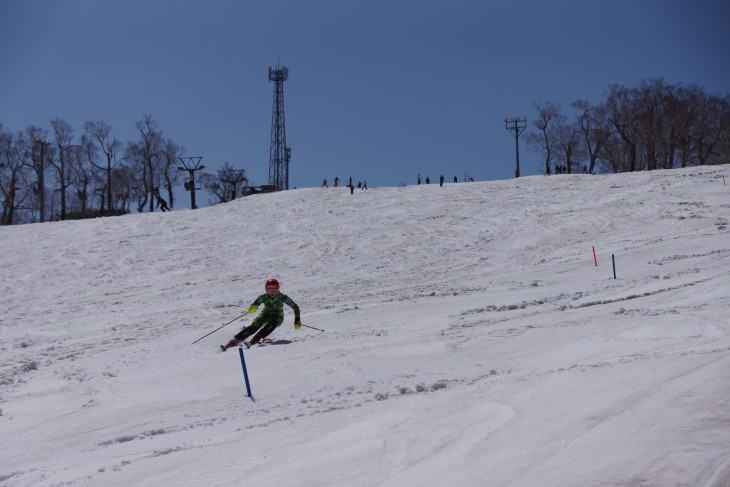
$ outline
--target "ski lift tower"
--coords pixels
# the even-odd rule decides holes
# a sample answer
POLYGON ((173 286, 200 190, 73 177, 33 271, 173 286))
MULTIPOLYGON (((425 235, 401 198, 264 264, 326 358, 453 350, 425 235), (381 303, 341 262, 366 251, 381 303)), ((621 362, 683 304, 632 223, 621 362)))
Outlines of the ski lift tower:
POLYGON ((275 82, 272 116, 271 136, 269 170, 269 185, 276 186, 279 190, 288 189, 288 168, 289 164, 288 155, 290 150, 287 146, 285 124, 283 83, 288 77, 288 68, 277 66, 276 69, 269 67, 269 80, 275 82))
POLYGON ((177 168, 180 171, 187 171, 189 174, 189 179, 185 182, 184 186, 187 191, 190 191, 191 199, 191 209, 197 209, 195 194, 196 189, 201 189, 195 187, 195 172, 206 168, 204 165, 200 165, 200 161, 202 160, 202 156, 195 157, 179 157, 182 166, 177 168))

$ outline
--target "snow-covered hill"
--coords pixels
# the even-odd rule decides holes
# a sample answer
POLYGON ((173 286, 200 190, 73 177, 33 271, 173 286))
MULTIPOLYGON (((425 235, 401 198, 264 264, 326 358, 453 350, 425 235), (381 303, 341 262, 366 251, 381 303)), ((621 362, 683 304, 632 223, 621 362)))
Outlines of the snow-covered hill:
POLYGON ((445 486, 730 485, 730 184, 729 165, 605 176, 567 175, 494 182, 371 189, 350 194, 346 188, 306 189, 250 197, 225 205, 197 210, 0 228, 0 485, 199 486, 445 486), (216 349, 252 318, 247 316, 192 346, 194 340, 243 313, 272 276, 302 308, 302 323, 327 330, 293 329, 292 311, 272 336, 278 342, 245 351, 254 398, 247 398, 238 349, 219 354, 216 349))

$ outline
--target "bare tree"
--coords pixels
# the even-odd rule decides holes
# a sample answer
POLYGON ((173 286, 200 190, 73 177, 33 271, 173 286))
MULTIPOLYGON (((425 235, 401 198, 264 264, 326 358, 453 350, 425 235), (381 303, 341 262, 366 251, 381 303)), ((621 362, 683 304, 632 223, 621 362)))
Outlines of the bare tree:
POLYGON ((66 220, 67 211, 66 191, 71 185, 69 163, 69 153, 72 149, 73 130, 70 124, 64 120, 57 118, 51 121, 51 125, 55 136, 55 158, 49 158, 49 162, 56 170, 56 174, 58 179, 60 195, 60 220, 66 220))
POLYGON ((225 194, 229 196, 230 200, 235 200, 239 185, 248 181, 245 170, 241 169, 235 169, 227 162, 225 162, 223 168, 218 171, 218 178, 223 188, 225 194))
MULTIPOLYGON (((94 162, 91 162, 94 166, 106 172, 106 180, 105 187, 107 194, 107 200, 110 208, 112 208, 112 170, 117 163, 115 157, 121 147, 121 143, 112 134, 112 128, 103 121, 98 121, 94 122, 88 121, 84 123, 84 130, 99 146, 106 160, 106 164, 103 167, 94 162)), ((102 204, 102 212, 105 210, 102 204)))
POLYGON ((224 203, 230 200, 226 190, 215 175, 205 172, 201 172, 198 176, 198 181, 202 188, 214 195, 218 199, 217 203, 224 203))
POLYGON ((605 113, 602 107, 594 107, 586 100, 576 100, 570 106, 581 111, 578 121, 583 140, 583 146, 586 154, 589 159, 588 173, 593 174, 595 169, 596 163, 605 143, 606 135, 605 122, 605 113))
POLYGON ((687 132, 688 125, 685 115, 688 105, 684 99, 684 95, 685 91, 683 86, 662 85, 660 97, 661 99, 661 112, 659 115, 664 121, 660 124, 662 131, 660 137, 661 143, 656 146, 657 160, 657 169, 670 169, 675 167, 680 148, 687 132))
POLYGON ((580 168, 580 162, 584 157, 584 151, 582 148, 582 140, 580 134, 580 127, 575 124, 562 123, 555 126, 554 137, 554 145, 557 153, 557 157, 561 159, 564 163, 567 173, 580 172, 580 170, 574 171, 573 166, 580 168))
POLYGON ((140 147, 139 143, 128 143, 124 158, 129 161, 132 174, 128 176, 136 183, 131 188, 130 195, 130 199, 136 203, 136 212, 143 212, 148 201, 150 201, 150 207, 152 207, 152 200, 151 194, 154 186, 149 186, 148 173, 148 168, 141 153, 140 147))
POLYGON ((12 225, 15 221, 16 212, 27 198, 29 185, 27 168, 23 163, 22 149, 19 145, 20 141, 14 138, 12 132, 4 129, 0 126, 0 191, 3 197, 2 210, 2 215, 0 219, 0 225, 12 225))
POLYGON ((148 114, 144 114, 143 119, 137 122, 136 126, 139 133, 139 139, 135 142, 130 142, 127 147, 126 156, 139 169, 141 169, 141 181, 144 192, 144 196, 138 196, 138 206, 137 210, 141 212, 146 204, 149 196, 149 211, 154 213, 154 199, 150 196, 157 185, 156 181, 160 180, 160 166, 161 156, 163 149, 163 139, 162 134, 157 128, 157 124, 148 114))
MULTIPOLYGON (((73 149, 72 156, 72 168, 74 184, 76 188, 76 195, 80 208, 81 215, 87 214, 90 189, 96 186, 99 179, 98 175, 101 170, 97 164, 98 158, 98 149, 88 134, 84 134, 81 138, 81 144, 73 149)), ((100 210, 103 215, 103 204, 100 210)))
POLYGON ((138 211, 142 211, 139 207, 140 198, 146 194, 142 188, 143 186, 137 173, 134 169, 131 164, 123 163, 114 168, 113 173, 114 191, 117 196, 118 208, 130 211, 130 205, 133 200, 138 203, 138 211))
POLYGON ((674 166, 674 157, 678 158, 681 167, 685 167, 692 163, 691 142, 691 133, 696 123, 696 114, 700 107, 699 100, 704 96, 704 91, 698 85, 691 85, 687 86, 678 86, 675 103, 670 106, 670 110, 668 114, 669 118, 673 121, 672 126, 675 131, 676 141, 676 153, 671 154, 671 159, 672 165, 664 168, 670 168, 674 166))
POLYGON ((654 86, 644 80, 635 92, 633 103, 635 111, 634 115, 636 122, 636 133, 638 141, 638 148, 640 157, 638 169, 656 170, 658 165, 658 148, 661 143, 662 133, 664 129, 664 121, 660 114, 662 113, 662 96, 658 86, 654 86))
POLYGON ((625 169, 632 172, 640 169, 638 157, 638 123, 636 115, 635 101, 636 97, 636 90, 629 89, 619 85, 611 85, 609 88, 609 95, 606 102, 607 114, 607 119, 618 135, 620 140, 623 145, 622 151, 624 155, 623 160, 628 163, 625 169))
POLYGON ((533 150, 543 152, 545 156, 545 175, 551 175, 551 167, 554 156, 555 133, 554 126, 563 122, 563 116, 559 105, 554 103, 549 102, 544 104, 536 102, 535 107, 538 112, 538 117, 533 123, 538 132, 531 132, 527 134, 527 143, 533 150))
POLYGON ((730 95, 726 95, 721 101, 720 106, 720 121, 719 123, 721 135, 717 143, 717 150, 718 154, 717 159, 717 164, 724 164, 730 162, 730 95))
POLYGON ((580 148, 565 144, 572 141, 572 131, 566 130, 561 115, 551 117, 551 104, 535 104, 540 116, 534 123, 539 132, 528 134, 528 142, 537 149, 544 152, 549 160, 557 150, 563 160, 570 151, 572 158, 565 164, 571 173, 579 158, 589 158, 591 174, 598 163, 601 170, 617 172, 674 168, 678 165, 726 163, 730 158, 730 152, 725 141, 730 137, 730 96, 723 97, 707 95, 702 88, 695 85, 670 85, 660 78, 641 81, 637 89, 611 84, 606 101, 593 107, 587 100, 574 101, 570 106, 581 111, 575 125, 580 131, 582 143, 580 148))
POLYGON ((208 173, 201 173, 198 180, 203 188, 217 197, 219 203, 224 203, 236 199, 239 185, 243 183, 249 183, 244 169, 234 169, 228 162, 225 162, 223 168, 215 175, 208 173))
POLYGON ((727 153, 723 158, 718 151, 720 141, 727 130, 727 101, 715 96, 704 95, 699 100, 700 104, 696 114, 695 124, 689 135, 690 145, 697 165, 720 163, 724 158, 726 163, 727 153))
POLYGON ((31 125, 23 132, 18 136, 18 144, 22 148, 23 164, 28 167, 35 173, 36 181, 33 190, 36 206, 39 212, 39 222, 45 222, 46 216, 46 199, 45 176, 51 143, 47 138, 47 132, 37 126, 31 125))
POLYGON ((175 143, 170 139, 166 139, 163 144, 161 156, 161 164, 163 184, 167 191, 170 208, 174 208, 174 199, 173 188, 178 183, 180 175, 179 171, 177 170, 178 160, 184 153, 185 149, 181 146, 175 143))

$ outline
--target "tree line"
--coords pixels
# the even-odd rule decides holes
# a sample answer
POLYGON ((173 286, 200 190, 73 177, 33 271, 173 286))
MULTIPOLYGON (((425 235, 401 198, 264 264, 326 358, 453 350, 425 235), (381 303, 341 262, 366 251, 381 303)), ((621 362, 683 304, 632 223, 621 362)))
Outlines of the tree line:
MULTIPOLYGON (((153 195, 155 190, 166 192, 170 207, 174 207, 173 189, 184 176, 178 169, 180 158, 185 154, 185 148, 164 135, 155 120, 147 113, 135 124, 138 134, 136 139, 123 143, 114 135, 112 127, 103 121, 86 121, 78 135, 69 123, 59 117, 50 121, 50 130, 33 125, 16 133, 0 125, 0 195, 3 199, 0 225, 117 215, 134 211, 154 211, 153 195)), ((204 188, 222 202, 235 198, 236 186, 245 180, 245 171, 233 169, 227 162, 217 176, 202 174, 200 178, 204 188)), ((192 189, 192 183, 185 181, 185 189, 192 189)))
POLYGON ((533 122, 533 130, 526 135, 526 142, 531 149, 542 154, 544 173, 550 175, 558 166, 568 173, 585 172, 623 172, 664 169, 701 165, 725 164, 730 162, 730 96, 709 95, 698 85, 668 84, 662 79, 641 80, 639 87, 631 88, 620 85, 610 85, 604 102, 595 105, 585 100, 576 100, 569 105, 577 112, 571 120, 557 103, 534 103, 538 116, 533 122))
MULTIPOLYGON (((144 113, 142 119, 136 122, 137 138, 124 144, 116 138, 110 126, 103 121, 86 121, 78 138, 69 122, 59 118, 51 120, 51 130, 32 125, 14 134, 0 124, 0 195, 3 199, 0 225, 112 215, 154 209, 153 193, 161 188, 167 195, 170 208, 174 207, 173 189, 184 175, 178 169, 178 160, 185 154, 185 148, 165 136, 151 116, 144 113)), ((561 172, 621 172, 675 168, 696 165, 724 164, 730 162, 730 96, 709 95, 698 85, 668 84, 662 79, 641 80, 639 87, 631 88, 620 85, 610 85, 605 102, 593 104, 586 100, 576 100, 569 105, 577 112, 570 120, 557 103, 536 103, 537 117, 526 137, 528 146, 543 155, 544 174, 552 174, 558 166, 561 172)), ((217 175, 201 173, 197 182, 221 203, 235 199, 239 187, 248 183, 244 170, 238 170, 226 163, 217 175)), ((193 190, 193 182, 185 180, 185 189, 193 190)))

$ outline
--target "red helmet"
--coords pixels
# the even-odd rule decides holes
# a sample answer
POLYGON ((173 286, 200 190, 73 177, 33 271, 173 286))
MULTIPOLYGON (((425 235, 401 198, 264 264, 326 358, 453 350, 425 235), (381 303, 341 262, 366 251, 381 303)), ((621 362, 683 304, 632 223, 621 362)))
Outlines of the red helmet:
POLYGON ((280 287, 279 282, 275 279, 272 278, 267 280, 265 286, 266 293, 270 295, 275 295, 279 293, 280 287))

